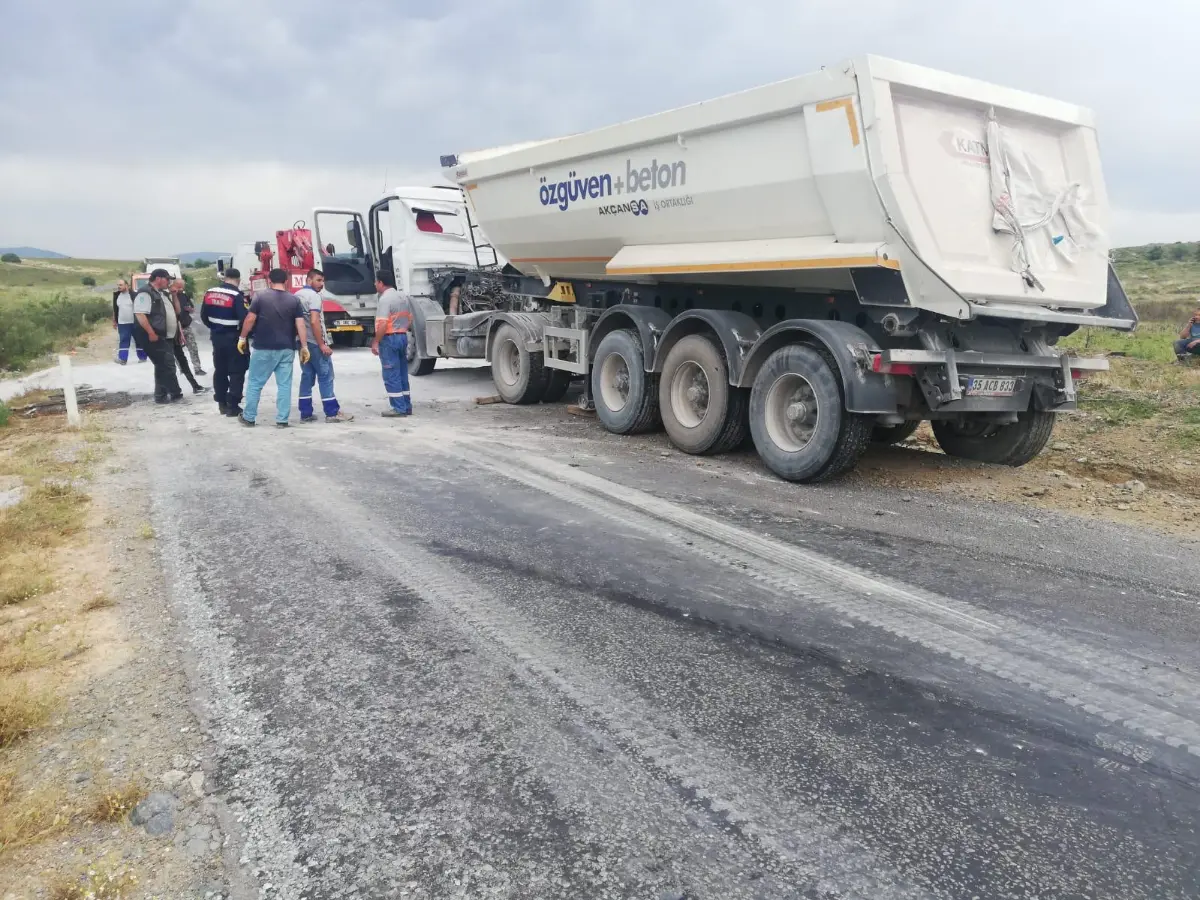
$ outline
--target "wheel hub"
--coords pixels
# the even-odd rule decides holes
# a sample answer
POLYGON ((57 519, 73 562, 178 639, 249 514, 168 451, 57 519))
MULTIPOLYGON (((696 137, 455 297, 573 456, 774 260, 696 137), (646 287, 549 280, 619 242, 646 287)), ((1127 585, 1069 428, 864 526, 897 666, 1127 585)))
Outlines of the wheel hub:
POLYGON ((694 428, 700 425, 707 415, 710 395, 710 388, 707 374, 699 364, 691 359, 681 364, 674 374, 671 387, 671 404, 675 417, 683 427, 694 428))
POLYGON ((812 386, 805 377, 797 373, 787 373, 777 378, 768 391, 765 404, 765 423, 768 434, 773 443, 786 452, 798 452, 807 447, 816 432, 820 419, 820 405, 812 386))

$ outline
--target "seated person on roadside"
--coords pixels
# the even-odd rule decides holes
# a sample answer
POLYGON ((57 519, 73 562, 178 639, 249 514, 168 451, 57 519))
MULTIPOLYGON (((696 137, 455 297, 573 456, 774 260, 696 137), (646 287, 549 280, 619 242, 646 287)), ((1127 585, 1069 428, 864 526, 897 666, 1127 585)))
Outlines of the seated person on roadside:
POLYGON ((1184 326, 1179 335, 1179 339, 1174 342, 1174 349, 1177 359, 1182 360, 1186 358, 1188 354, 1200 355, 1200 309, 1198 309, 1184 326))

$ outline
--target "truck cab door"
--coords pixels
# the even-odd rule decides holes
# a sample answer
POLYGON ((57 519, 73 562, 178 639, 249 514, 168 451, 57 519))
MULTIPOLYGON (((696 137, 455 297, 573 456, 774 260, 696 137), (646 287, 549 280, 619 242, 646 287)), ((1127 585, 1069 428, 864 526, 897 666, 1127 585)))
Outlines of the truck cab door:
POLYGON ((317 265, 325 275, 327 291, 338 296, 375 295, 375 264, 371 245, 362 215, 352 210, 329 208, 318 208, 313 210, 314 236, 314 257, 317 265))

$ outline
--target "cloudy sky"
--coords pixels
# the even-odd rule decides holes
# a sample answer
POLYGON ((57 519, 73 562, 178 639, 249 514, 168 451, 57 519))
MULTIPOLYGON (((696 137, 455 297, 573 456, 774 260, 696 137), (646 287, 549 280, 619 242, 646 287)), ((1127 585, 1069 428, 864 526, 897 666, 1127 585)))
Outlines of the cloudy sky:
POLYGON ((591 128, 807 72, 864 52, 882 54, 1084 104, 1097 110, 1117 243, 1200 239, 1199 116, 1196 112, 1200 5, 1196 0, 948 0, 257 0, 0 0, 0 246, 30 244, 78 256, 121 257, 231 248, 238 241, 265 236, 323 204, 365 208, 388 185, 436 180, 439 155, 591 128))

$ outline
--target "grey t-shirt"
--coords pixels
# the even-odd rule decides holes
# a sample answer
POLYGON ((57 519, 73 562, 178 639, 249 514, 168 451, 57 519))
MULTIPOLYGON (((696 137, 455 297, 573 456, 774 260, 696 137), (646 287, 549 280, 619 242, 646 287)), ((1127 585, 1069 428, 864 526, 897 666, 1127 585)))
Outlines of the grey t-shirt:
POLYGON ((253 331, 253 344, 256 349, 269 350, 293 349, 297 346, 296 319, 305 319, 304 310, 299 300, 290 292, 270 288, 259 292, 254 296, 249 312, 257 317, 253 331))
POLYGON ((379 320, 388 320, 384 333, 396 333, 400 331, 408 331, 412 325, 412 305, 409 297, 396 289, 388 287, 379 297, 376 314, 377 327, 379 331, 379 320))
POLYGON ((330 337, 323 314, 322 299, 319 293, 309 286, 307 286, 296 292, 295 296, 304 309, 306 326, 308 327, 308 340, 314 344, 319 343, 330 344, 330 337), (318 313, 319 332, 322 340, 317 342, 312 326, 311 315, 314 311, 318 313))

